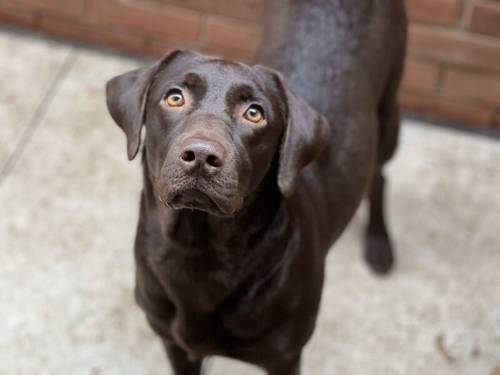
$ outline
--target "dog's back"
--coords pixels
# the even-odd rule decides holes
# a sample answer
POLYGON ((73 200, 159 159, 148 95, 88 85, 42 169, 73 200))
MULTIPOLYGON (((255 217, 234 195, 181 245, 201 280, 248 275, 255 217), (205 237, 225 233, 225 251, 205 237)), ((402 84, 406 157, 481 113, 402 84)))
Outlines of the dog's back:
POLYGON ((406 21, 403 0, 272 0, 265 2, 262 42, 257 58, 257 62, 275 68, 283 73, 292 89, 299 95, 306 99, 332 121, 342 112, 367 103, 376 106, 393 78, 394 70, 401 70, 406 34, 406 21))
POLYGON ((332 126, 331 139, 324 158, 306 168, 302 181, 303 195, 316 211, 316 215, 320 220, 319 230, 324 241, 331 243, 341 232, 371 184, 371 176, 381 169, 381 164, 390 158, 396 146, 399 123, 396 96, 402 72, 406 40, 406 16, 403 0, 272 0, 265 2, 262 43, 256 59, 257 63, 273 67, 283 73, 291 89, 327 117, 332 126))

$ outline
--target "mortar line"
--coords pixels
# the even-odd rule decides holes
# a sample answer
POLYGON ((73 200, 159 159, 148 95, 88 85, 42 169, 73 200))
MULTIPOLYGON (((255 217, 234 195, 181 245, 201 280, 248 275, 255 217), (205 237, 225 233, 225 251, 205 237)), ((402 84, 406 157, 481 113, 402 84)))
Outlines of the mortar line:
POLYGON ((9 156, 0 171, 0 187, 13 170, 20 159, 24 151, 33 137, 35 132, 44 119, 51 105, 63 82, 66 78, 74 65, 77 57, 79 53, 79 49, 73 49, 65 59, 47 91, 46 91, 27 124, 23 130, 21 136, 18 140, 13 152, 9 156))

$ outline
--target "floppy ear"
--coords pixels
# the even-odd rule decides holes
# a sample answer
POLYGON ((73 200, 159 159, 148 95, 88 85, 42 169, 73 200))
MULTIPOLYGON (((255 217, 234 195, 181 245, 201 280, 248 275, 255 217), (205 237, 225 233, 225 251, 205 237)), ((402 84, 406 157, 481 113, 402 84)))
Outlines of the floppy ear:
POLYGON ((116 123, 125 133, 127 140, 127 150, 129 160, 133 160, 139 150, 141 134, 141 131, 144 120, 144 114, 147 96, 150 87, 157 69, 157 64, 152 66, 140 68, 115 77, 106 83, 106 98, 108 110, 111 116, 116 123))
POLYGON ((126 135, 127 141, 127 149, 129 161, 134 159, 139 149, 141 138, 141 133, 142 127, 145 121, 145 109, 149 90, 154 80, 156 74, 168 63, 174 58, 180 54, 191 52, 177 50, 168 54, 162 59, 156 63, 150 66, 140 68, 115 77, 106 83, 106 98, 108 110, 111 116, 118 126, 123 130, 126 135))
POLYGON ((295 189, 295 181, 301 170, 311 162, 320 156, 321 153, 328 143, 330 134, 330 124, 328 120, 311 106, 303 99, 293 93, 287 86, 280 73, 268 68, 258 67, 272 74, 277 85, 280 96, 283 103, 284 118, 286 127, 280 148, 278 176, 278 185, 283 195, 287 197, 291 196, 295 189))

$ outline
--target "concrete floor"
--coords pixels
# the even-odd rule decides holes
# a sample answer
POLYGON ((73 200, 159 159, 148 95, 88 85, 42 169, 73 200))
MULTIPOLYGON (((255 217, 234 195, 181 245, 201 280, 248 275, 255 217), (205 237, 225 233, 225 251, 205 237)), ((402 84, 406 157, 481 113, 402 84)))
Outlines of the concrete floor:
MULTIPOLYGON (((4 30, 0 32, 0 294, 0 374, 170 374, 160 345, 132 299, 133 277, 132 245, 137 217, 140 176, 139 162, 127 162, 123 135, 107 115, 102 89, 106 80, 139 64, 131 59, 4 30)), ((316 332, 305 351, 303 367, 305 375, 394 375, 408 374, 491 375, 500 363, 500 143, 495 140, 405 121, 398 155, 390 165, 389 215, 398 255, 397 269, 389 278, 377 279, 365 268, 360 255, 364 212, 362 207, 328 258, 326 283, 316 332)), ((212 363, 210 375, 259 375, 259 370, 233 361, 217 358, 212 363)))

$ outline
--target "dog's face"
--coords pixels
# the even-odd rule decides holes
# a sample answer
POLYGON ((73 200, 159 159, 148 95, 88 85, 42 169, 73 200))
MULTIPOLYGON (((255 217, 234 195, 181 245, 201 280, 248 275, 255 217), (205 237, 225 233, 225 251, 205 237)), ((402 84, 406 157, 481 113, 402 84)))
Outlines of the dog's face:
POLYGON ((329 128, 326 119, 289 91, 278 74, 266 68, 230 62, 188 51, 175 51, 154 65, 136 70, 114 78, 107 85, 107 104, 112 117, 127 135, 129 159, 134 158, 139 148, 142 125, 146 127, 145 146, 149 171, 156 196, 164 204, 174 209, 197 209, 219 216, 232 216, 241 209, 245 201, 258 187, 268 172, 274 158, 279 157, 277 181, 280 189, 286 197, 292 194, 295 179, 300 170, 318 155, 326 142, 329 128))

